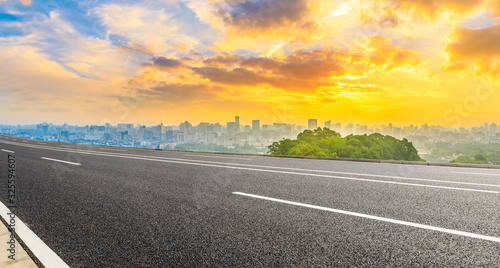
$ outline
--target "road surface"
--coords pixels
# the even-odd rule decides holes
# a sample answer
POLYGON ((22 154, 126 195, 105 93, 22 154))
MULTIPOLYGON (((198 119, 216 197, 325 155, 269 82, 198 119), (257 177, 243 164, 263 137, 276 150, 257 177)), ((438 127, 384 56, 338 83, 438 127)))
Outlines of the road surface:
MULTIPOLYGON (((249 267, 278 266, 363 266, 461 267, 482 266, 498 267, 500 261, 500 170, 370 163, 178 152, 56 143, 0 136, 0 192, 7 192, 7 154, 15 154, 18 180, 16 185, 18 201, 17 216, 57 255, 70 267, 168 267, 245 266, 249 267)), ((1 194, 0 200, 7 205, 6 194, 1 194)))

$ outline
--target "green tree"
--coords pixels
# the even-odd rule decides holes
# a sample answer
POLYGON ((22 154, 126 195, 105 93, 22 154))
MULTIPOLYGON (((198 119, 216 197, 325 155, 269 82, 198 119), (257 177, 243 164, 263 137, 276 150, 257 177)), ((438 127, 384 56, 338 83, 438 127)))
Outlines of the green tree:
POLYGON ((386 136, 376 133, 369 135, 352 135, 342 138, 338 133, 327 128, 318 128, 313 131, 309 130, 304 131, 298 135, 296 140, 286 139, 274 143, 268 147, 269 149, 268 153, 274 155, 289 155, 331 157, 354 158, 377 159, 399 160, 412 161, 423 161, 418 154, 413 144, 406 139, 400 140, 390 136, 386 136))
POLYGON ((324 157, 328 156, 323 152, 323 150, 317 146, 305 143, 301 143, 294 147, 290 150, 289 155, 300 156, 313 156, 324 157))
POLYGON ((297 140, 285 139, 277 142, 273 142, 268 148, 269 148, 269 152, 268 153, 272 155, 289 155, 289 151, 298 144, 297 140))
POLYGON ((477 154, 474 156, 474 160, 479 162, 487 164, 488 162, 486 157, 482 154, 477 154))

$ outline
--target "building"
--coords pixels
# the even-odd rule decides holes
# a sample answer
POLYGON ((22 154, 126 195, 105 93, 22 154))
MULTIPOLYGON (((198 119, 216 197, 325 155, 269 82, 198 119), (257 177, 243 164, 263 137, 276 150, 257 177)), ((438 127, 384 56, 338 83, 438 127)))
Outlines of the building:
POLYGON ((496 123, 492 123, 490 126, 490 136, 496 136, 496 135, 498 132, 498 127, 496 123))
POLYGON ((308 122, 308 129, 312 130, 317 128, 317 119, 309 119, 308 122))
POLYGON ((252 120, 252 131, 255 132, 255 133, 260 131, 260 120, 252 120))
POLYGON ((240 130, 240 119, 239 121, 240 117, 239 116, 235 116, 235 126, 236 132, 237 134, 240 130))
POLYGON ((236 128, 236 122, 227 122, 227 131, 228 135, 232 135, 237 133, 236 128))
POLYGON ((331 120, 327 121, 326 121, 324 125, 325 127, 326 128, 331 129, 331 120))
POLYGON ((192 126, 188 121, 184 121, 186 122, 180 124, 179 128, 181 132, 186 133, 190 133, 192 130, 192 126))

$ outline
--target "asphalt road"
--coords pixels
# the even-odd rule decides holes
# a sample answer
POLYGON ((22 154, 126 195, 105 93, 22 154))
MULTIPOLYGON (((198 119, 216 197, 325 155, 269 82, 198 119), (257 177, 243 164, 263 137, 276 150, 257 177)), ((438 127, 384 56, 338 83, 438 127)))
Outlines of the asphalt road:
MULTIPOLYGON (((15 151, 17 165, 18 215, 43 241, 71 267, 200 267, 227 266, 264 267, 275 266, 442 267, 470 267, 475 266, 498 267, 500 262, 500 170, 405 165, 190 153, 54 143, 0 136, 0 193, 6 193, 7 165, 7 151, 15 151)), ((6 204, 6 194, 1 194, 0 200, 6 204)))

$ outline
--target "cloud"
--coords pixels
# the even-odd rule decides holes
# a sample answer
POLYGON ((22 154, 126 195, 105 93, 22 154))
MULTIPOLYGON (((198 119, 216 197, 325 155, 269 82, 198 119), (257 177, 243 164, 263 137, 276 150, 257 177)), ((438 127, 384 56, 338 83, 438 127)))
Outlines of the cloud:
POLYGON ((182 49, 192 49, 199 44, 198 39, 189 36, 183 33, 182 25, 172 17, 176 14, 173 12, 168 13, 164 8, 153 7, 145 5, 134 5, 104 4, 91 10, 91 14, 95 15, 99 18, 101 23, 106 26, 110 33, 116 35, 135 40, 137 42, 143 44, 148 44, 149 49, 161 54, 169 53, 174 54, 178 51, 178 44, 186 44, 182 49))
MULTIPOLYGON (((226 0, 221 2, 214 4, 214 13, 224 28, 226 40, 221 45, 226 47, 247 46, 252 44, 243 42, 238 38, 248 39, 273 40, 290 39, 290 41, 311 39, 318 27, 317 18, 314 18, 314 8, 319 4, 315 1, 299 0, 226 0)), ((217 19, 213 19, 214 23, 218 24, 217 19)))
POLYGON ((217 82, 223 84, 237 86, 255 86, 266 83, 270 83, 272 80, 264 76, 261 76, 254 72, 246 69, 241 68, 237 68, 230 70, 214 67, 206 67, 196 68, 196 67, 192 69, 195 73, 200 75, 204 78, 209 79, 214 82, 217 82))
POLYGON ((500 0, 490 0, 487 2, 487 6, 489 10, 493 11, 493 12, 496 16, 500 16, 500 0))
MULTIPOLYGON (((30 0, 19 0, 19 2, 26 6, 27 6, 31 5, 32 1, 30 0)), ((9 0, 7 0, 0 0, 0 2, 5 2, 9 0)))
POLYGON ((226 5, 221 8, 218 12, 223 18, 226 23, 242 29, 254 28, 263 29, 268 29, 274 27, 281 27, 299 22, 301 22, 308 13, 309 9, 306 0, 261 0, 257 1, 245 0, 238 1, 232 0, 226 0, 226 5))
POLYGON ((495 24, 490 27, 475 29, 463 27, 458 27, 451 32, 448 36, 450 42, 445 46, 444 51, 448 58, 444 68, 448 71, 464 71, 473 67, 476 75, 485 74, 495 76, 500 75, 500 67, 499 63, 500 57, 500 30, 500 24, 495 24))
POLYGON ((300 91, 313 91, 321 86, 330 85, 336 82, 331 79, 349 77, 360 77, 377 70, 383 72, 405 71, 417 68, 426 62, 418 52, 402 47, 394 46, 391 39, 382 36, 366 37, 366 51, 362 53, 330 48, 311 50, 300 50, 281 58, 257 57, 245 57, 233 54, 227 54, 214 56, 203 61, 206 65, 205 67, 192 67, 193 72, 203 78, 216 83, 235 86, 252 86, 267 85, 285 90, 300 91))
POLYGON ((151 93, 155 96, 155 101, 163 101, 171 103, 188 103, 195 102, 203 100, 204 101, 212 99, 216 96, 218 92, 222 90, 220 87, 207 85, 208 84, 190 84, 174 83, 170 83, 163 81, 158 83, 158 84, 151 88, 155 92, 151 93))
POLYGON ((117 48, 121 51, 124 52, 130 52, 139 53, 152 56, 153 54, 154 56, 154 50, 151 45, 144 45, 134 40, 131 40, 127 45, 123 45, 117 48))
POLYGON ((182 67, 183 63, 179 60, 166 58, 167 57, 156 57, 152 59, 152 65, 160 70, 165 71, 173 71, 182 67))
POLYGON ((416 67, 424 63, 426 61, 418 55, 420 54, 416 51, 401 47, 392 45, 392 40, 383 36, 375 36, 371 37, 368 37, 366 45, 371 53, 367 54, 368 59, 367 63, 371 66, 383 69, 385 71, 391 71, 396 69, 416 67))
POLYGON ((236 54, 224 54, 222 55, 217 55, 209 58, 203 61, 206 65, 213 66, 224 66, 233 65, 237 63, 238 63, 244 59, 244 57, 236 54))
POLYGON ((469 14, 485 5, 486 0, 477 0, 473 1, 463 0, 415 0, 411 1, 401 0, 372 0, 369 7, 364 9, 361 14, 361 18, 364 23, 370 23, 377 22, 379 25, 393 27, 397 25, 396 22, 401 20, 402 17, 408 17, 413 20, 418 21, 433 22, 444 16, 449 19, 455 20, 469 14))

